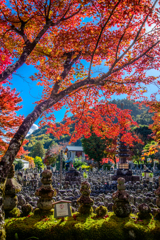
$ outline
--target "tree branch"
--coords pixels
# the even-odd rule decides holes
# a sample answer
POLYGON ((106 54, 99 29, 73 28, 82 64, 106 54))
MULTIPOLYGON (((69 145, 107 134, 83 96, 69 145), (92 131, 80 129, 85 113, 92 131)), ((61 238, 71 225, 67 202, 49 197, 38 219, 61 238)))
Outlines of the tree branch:
POLYGON ((119 47, 124 36, 128 27, 129 27, 131 20, 132 22, 133 16, 134 15, 132 15, 124 31, 124 32, 121 37, 117 46, 116 56, 116 60, 117 60, 119 47))
POLYGON ((91 58, 89 69, 88 77, 90 78, 90 76, 91 68, 94 56, 95 53, 97 48, 103 32, 110 19, 113 14, 114 11, 119 4, 121 0, 119 0, 112 10, 109 16, 104 25, 101 29, 101 31, 99 35, 98 39, 96 43, 96 45, 91 58))
MULTIPOLYGON (((139 36, 142 29, 148 18, 150 13, 148 13, 140 27, 135 37, 135 38, 132 43, 124 52, 118 59, 115 59, 115 61, 109 70, 108 74, 109 72, 109 74, 112 73, 113 68, 114 68, 118 61, 119 62, 126 54, 134 45, 138 39, 139 36)), ((158 0, 155 0, 154 4, 153 4, 151 9, 153 9, 155 6, 158 0)))
MULTIPOLYGON (((19 59, 13 64, 8 66, 0 75, 0 82, 4 81, 6 79, 21 66, 24 64, 27 58, 31 53, 39 41, 42 37, 47 31, 51 26, 53 26, 52 27, 57 25, 62 21, 63 21, 67 20, 75 15, 80 12, 81 8, 81 6, 78 11, 77 11, 68 17, 66 18, 63 17, 67 14, 65 12, 63 16, 61 19, 54 23, 50 20, 47 21, 43 28, 38 34, 32 43, 30 43, 28 39, 25 38, 25 40, 26 46, 25 46, 21 55, 19 59)), ((25 36, 17 29, 13 26, 14 30, 23 37, 25 36)))
POLYGON ((2 10, 0 10, 2 13, 6 21, 7 21, 11 23, 19 23, 21 21, 12 21, 8 19, 2 10))
POLYGON ((133 64, 135 62, 141 58, 145 55, 153 48, 158 44, 160 43, 160 41, 158 41, 150 47, 144 52, 140 55, 131 61, 130 61, 126 63, 120 67, 112 71, 112 73, 114 73, 128 66, 129 65, 133 64))
POLYGON ((79 58, 81 54, 81 52, 79 52, 77 56, 72 60, 72 56, 75 54, 74 50, 73 52, 70 52, 63 54, 67 56, 67 58, 64 64, 64 69, 60 76, 60 79, 57 81, 56 82, 51 93, 51 97, 54 97, 55 93, 56 95, 58 91, 59 90, 61 82, 64 80, 70 71, 72 66, 73 66, 74 62, 75 64, 76 62, 79 58))
MULTIPOLYGON (((76 12, 72 14, 68 17, 64 18, 63 16, 62 19, 63 20, 67 20, 71 18, 77 14, 81 11, 82 7, 80 5, 80 7, 76 12)), ((66 15, 68 11, 64 14, 66 15)))
POLYGON ((27 37, 24 32, 25 23, 23 22, 24 23, 23 26, 21 24, 21 30, 19 30, 13 25, 11 26, 11 30, 15 31, 17 33, 21 36, 22 36, 23 40, 24 40, 25 44, 29 44, 27 43, 31 44, 31 43, 27 37))

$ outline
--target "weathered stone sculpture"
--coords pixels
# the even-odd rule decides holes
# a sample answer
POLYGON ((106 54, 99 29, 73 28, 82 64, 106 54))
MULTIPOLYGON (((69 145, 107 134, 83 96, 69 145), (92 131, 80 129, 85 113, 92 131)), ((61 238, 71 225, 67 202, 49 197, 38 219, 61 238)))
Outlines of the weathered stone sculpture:
POLYGON ((100 205, 102 206, 97 207, 95 210, 95 211, 97 215, 97 217, 104 217, 108 212, 107 207, 100 205))
POLYGON ((27 187, 28 183, 26 175, 25 175, 22 182, 24 187, 27 187))
POLYGON ((22 207, 22 212, 21 217, 28 216, 30 212, 34 211, 33 210, 32 206, 28 203, 26 205, 25 203, 22 207))
POLYGON ((151 209, 150 208, 146 203, 141 203, 143 204, 139 205, 138 210, 139 208, 139 213, 136 215, 138 215, 138 219, 142 219, 140 220, 144 219, 148 219, 152 217, 153 216, 149 213, 151 213, 151 209))
POLYGON ((93 201, 90 197, 91 190, 90 188, 90 184, 86 181, 81 183, 81 187, 80 191, 82 195, 81 196, 77 201, 77 202, 80 206, 78 210, 81 214, 89 214, 93 212, 92 205, 93 205, 93 201))
POLYGON ((131 207, 129 203, 129 199, 128 201, 129 196, 127 192, 125 191, 125 187, 124 182, 125 184, 125 179, 123 178, 118 178, 118 184, 117 186, 118 190, 112 194, 112 197, 114 201, 113 210, 116 215, 116 216, 124 218, 122 217, 128 217, 130 215, 131 211, 131 207))
MULTIPOLYGON (((54 189, 53 188, 51 184, 52 180, 51 178, 52 176, 52 172, 49 170, 47 169, 42 172, 42 180, 41 178, 42 186, 38 189, 36 190, 35 195, 39 197, 41 197, 40 198, 37 203, 37 205, 41 212, 42 211, 49 211, 51 210, 53 206, 53 202, 52 197, 55 196, 56 196, 56 190, 54 189)), ((36 211, 37 213, 37 210, 36 211)))
POLYGON ((18 202, 18 198, 17 198, 16 194, 21 191, 22 187, 16 180, 14 177, 14 173, 15 173, 14 169, 14 165, 13 164, 8 175, 8 177, 5 188, 4 206, 5 214, 6 217, 16 217, 20 215, 20 211, 17 207, 18 202))

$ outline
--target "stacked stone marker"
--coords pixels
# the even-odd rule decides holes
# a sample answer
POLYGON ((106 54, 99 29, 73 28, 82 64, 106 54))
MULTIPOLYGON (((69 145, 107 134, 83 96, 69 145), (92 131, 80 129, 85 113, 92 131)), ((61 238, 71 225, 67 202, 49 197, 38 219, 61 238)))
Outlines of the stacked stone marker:
POLYGON ((17 199, 16 193, 20 192, 22 188, 22 186, 18 183, 14 177, 14 172, 15 174, 14 167, 14 166, 13 163, 9 172, 5 188, 4 206, 5 213, 6 217, 16 217, 20 215, 20 211, 17 207, 18 201, 18 197, 17 199))
POLYGON ((38 189, 36 190, 35 194, 36 196, 40 196, 40 198, 37 203, 37 205, 40 211, 36 210, 35 213, 38 213, 42 211, 50 211, 53 207, 53 202, 52 197, 55 196, 56 196, 56 190, 54 189, 53 188, 51 184, 52 182, 51 176, 52 178, 52 172, 49 170, 47 169, 42 172, 42 180, 41 178, 42 186, 38 189))
POLYGON ((131 211, 131 207, 129 203, 129 196, 127 192, 125 191, 125 187, 124 182, 125 184, 125 179, 123 178, 118 178, 117 181, 118 181, 118 185, 117 186, 118 190, 112 194, 112 196, 114 201, 113 210, 116 215, 116 216, 124 218, 122 217, 128 217, 130 215, 131 211))
POLYGON ((81 214, 91 214, 93 211, 92 207, 93 203, 93 201, 90 197, 91 190, 90 188, 90 184, 86 181, 81 183, 81 187, 80 191, 82 195, 81 196, 77 201, 77 202, 80 206, 78 210, 81 214))

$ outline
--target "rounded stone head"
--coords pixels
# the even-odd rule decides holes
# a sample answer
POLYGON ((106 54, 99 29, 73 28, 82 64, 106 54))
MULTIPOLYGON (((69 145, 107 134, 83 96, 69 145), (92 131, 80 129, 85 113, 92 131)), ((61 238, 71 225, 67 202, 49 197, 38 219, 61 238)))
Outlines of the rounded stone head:
POLYGON ((151 211, 150 207, 147 205, 147 204, 143 203, 139 205, 138 208, 141 213, 150 213, 151 211))
POLYGON ((81 188, 84 189, 90 189, 90 185, 89 182, 86 181, 81 183, 81 188))
POLYGON ((43 177, 46 178, 51 178, 52 177, 52 173, 51 170, 47 169, 43 171, 42 174, 42 179, 43 177))
POLYGON ((125 183, 125 179, 121 177, 117 179, 118 184, 123 185, 125 183))

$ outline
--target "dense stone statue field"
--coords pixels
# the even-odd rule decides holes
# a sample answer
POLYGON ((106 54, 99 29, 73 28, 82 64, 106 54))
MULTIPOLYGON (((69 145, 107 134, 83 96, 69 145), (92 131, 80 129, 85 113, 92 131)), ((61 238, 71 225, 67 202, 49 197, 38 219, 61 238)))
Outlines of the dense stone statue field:
POLYGON ((47 169, 42 172, 36 169, 28 169, 14 173, 14 166, 11 170, 7 180, 5 192, 4 206, 6 218, 5 222, 6 230, 6 240, 15 239, 15 240, 28 239, 37 239, 41 240, 46 239, 88 239, 120 239, 122 240, 133 239, 137 240, 142 238, 148 240, 157 240, 160 236, 160 180, 158 170, 155 174, 155 178, 151 179, 143 178, 140 170, 132 172, 140 177, 140 181, 134 183, 130 182, 125 183, 125 179, 121 177, 116 181, 112 181, 113 171, 107 171, 89 172, 88 180, 83 177, 83 172, 79 172, 72 167, 69 171, 63 173, 61 189, 59 184, 60 178, 59 173, 47 169), (69 202, 71 212, 71 216, 61 217, 55 217, 54 211, 56 203, 62 201, 69 202))

